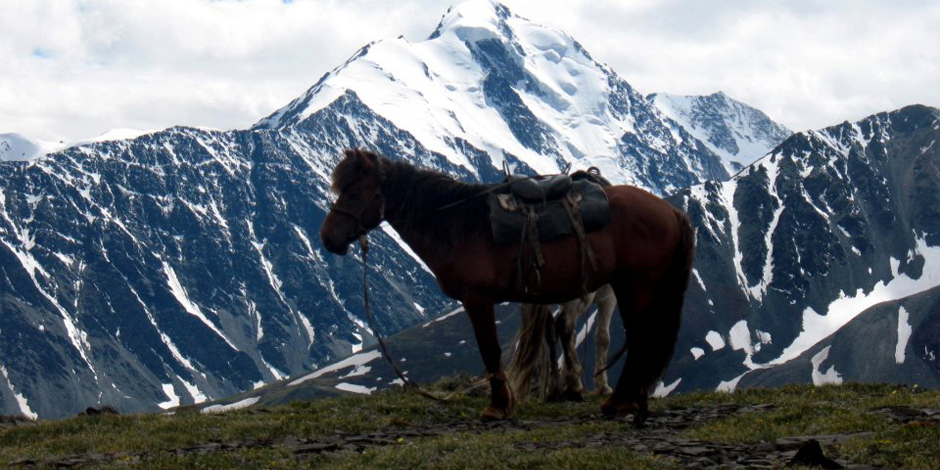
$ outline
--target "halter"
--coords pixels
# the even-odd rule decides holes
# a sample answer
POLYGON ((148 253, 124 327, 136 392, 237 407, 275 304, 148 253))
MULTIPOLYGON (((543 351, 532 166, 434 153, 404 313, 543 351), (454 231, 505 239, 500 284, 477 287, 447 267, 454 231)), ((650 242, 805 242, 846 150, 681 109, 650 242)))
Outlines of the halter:
POLYGON ((332 211, 346 215, 352 218, 356 222, 355 237, 365 235, 370 229, 365 228, 362 221, 362 217, 364 213, 372 204, 376 199, 381 198, 381 205, 379 209, 379 222, 385 219, 386 198, 381 193, 381 187, 379 187, 368 201, 357 209, 348 209, 337 204, 333 203, 332 211))

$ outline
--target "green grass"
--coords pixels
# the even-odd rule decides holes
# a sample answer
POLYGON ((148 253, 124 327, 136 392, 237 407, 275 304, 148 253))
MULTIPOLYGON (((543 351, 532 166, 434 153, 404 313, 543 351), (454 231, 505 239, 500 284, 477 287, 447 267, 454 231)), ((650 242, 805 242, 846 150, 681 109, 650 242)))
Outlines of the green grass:
POLYGON ((560 469, 604 469, 619 468, 642 469, 672 469, 677 467, 666 459, 650 456, 639 455, 616 448, 571 448, 542 451, 528 451, 516 449, 512 444, 525 438, 526 433, 520 432, 507 435, 468 435, 460 434, 427 440, 408 445, 372 449, 362 454, 349 456, 335 455, 328 456, 319 461, 320 468, 341 470, 367 468, 398 468, 456 470, 471 468, 503 469, 543 468, 560 469))
POLYGON ((684 395, 667 401, 674 406, 770 403, 775 405, 769 409, 713 421, 687 430, 688 437, 716 442, 737 443, 772 442, 781 437, 813 435, 875 433, 867 436, 863 435, 835 446, 837 454, 851 462, 897 468, 935 470, 940 468, 940 423, 935 422, 900 424, 873 410, 890 406, 905 406, 915 408, 940 408, 940 392, 886 385, 850 384, 841 386, 827 386, 816 388, 805 386, 791 386, 778 389, 749 390, 731 394, 700 393, 684 395))
MULTIPOLYGON (((478 412, 486 405, 486 397, 461 395, 446 404, 437 403, 398 389, 369 396, 355 396, 296 403, 268 409, 241 410, 217 415, 203 415, 184 408, 172 414, 85 416, 0 429, 0 468, 19 460, 59 458, 72 455, 103 454, 109 457, 91 466, 97 468, 313 468, 585 468, 679 468, 677 463, 668 458, 637 453, 623 447, 572 445, 600 433, 634 432, 628 422, 597 419, 599 400, 591 396, 583 403, 544 403, 532 401, 520 406, 515 417, 521 421, 588 417, 576 422, 487 431, 463 429, 450 434, 419 438, 404 438, 389 446, 367 448, 365 452, 295 455, 291 448, 280 444, 287 439, 312 439, 334 435, 338 432, 358 433, 478 423, 478 412), (252 446, 220 452, 177 455, 176 450, 209 442, 248 443, 252 446), (558 443, 533 449, 533 444, 558 443)), ((821 388, 797 386, 771 390, 751 390, 734 393, 693 393, 652 402, 653 412, 679 407, 768 404, 772 407, 705 421, 681 432, 685 438, 718 443, 774 442, 777 438, 802 435, 872 433, 856 437, 827 450, 851 462, 897 468, 940 469, 940 427, 936 422, 900 424, 871 409, 887 406, 908 406, 916 408, 940 408, 940 392, 927 392, 901 387, 856 384, 821 388)))

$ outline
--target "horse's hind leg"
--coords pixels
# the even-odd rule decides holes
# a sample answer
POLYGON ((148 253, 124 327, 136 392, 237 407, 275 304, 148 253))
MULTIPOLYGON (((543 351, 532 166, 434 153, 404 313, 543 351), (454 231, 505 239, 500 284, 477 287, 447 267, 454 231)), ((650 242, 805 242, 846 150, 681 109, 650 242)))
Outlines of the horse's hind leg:
POLYGON ((558 328, 564 354, 564 383, 565 387, 564 394, 565 399, 569 401, 581 401, 584 388, 581 379, 582 367, 577 354, 577 338, 576 327, 577 319, 583 315, 593 301, 595 293, 591 293, 579 299, 570 301, 564 304, 558 319, 559 326, 558 328))
POLYGON ((611 416, 633 413, 635 425, 642 426, 648 414, 648 397, 671 359, 678 333, 682 302, 681 290, 678 295, 649 285, 631 285, 626 282, 613 285, 619 303, 629 349, 621 374, 613 393, 602 405, 601 411, 606 415, 611 416))
POLYGON ((492 303, 472 303, 464 302, 464 306, 471 320, 480 352, 491 386, 491 404, 481 413, 481 418, 486 421, 506 419, 512 416, 515 405, 514 397, 501 363, 501 349, 499 343, 495 321, 495 317, 492 303))
POLYGON ((595 343, 595 364, 593 377, 595 392, 600 395, 608 395, 613 392, 608 383, 607 360, 610 342, 610 323, 617 301, 613 291, 610 285, 605 285, 596 292, 595 300, 598 305, 598 310, 596 322, 595 343))
POLYGON ((544 340, 547 347, 545 357, 539 361, 541 366, 542 372, 540 375, 541 386, 540 388, 543 399, 547 401, 559 401, 563 399, 560 373, 557 361, 557 351, 558 333, 556 325, 552 317, 550 309, 547 306, 545 310, 546 318, 544 332, 544 340))

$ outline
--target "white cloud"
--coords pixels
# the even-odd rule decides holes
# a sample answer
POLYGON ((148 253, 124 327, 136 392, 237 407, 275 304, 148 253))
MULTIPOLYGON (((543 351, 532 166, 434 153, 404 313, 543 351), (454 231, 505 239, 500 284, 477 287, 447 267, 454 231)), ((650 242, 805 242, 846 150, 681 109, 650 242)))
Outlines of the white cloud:
MULTIPOLYGON (((180 124, 221 128, 244 128, 288 102, 369 41, 401 35, 418 42, 431 32, 450 3, 425 0, 392 3, 369 0, 297 0, 287 3, 276 0, 139 0, 89 0, 70 2, 38 0, 5 2, 0 20, 0 132, 17 132, 34 138, 74 140, 98 135, 111 128, 155 129, 180 124)), ((795 129, 816 128, 917 102, 940 106, 940 28, 940 4, 923 1, 879 2, 752 1, 692 2, 673 0, 505 0, 513 12, 569 33, 583 44, 597 60, 607 63, 640 91, 702 94, 722 90, 767 112, 772 117, 795 129)))

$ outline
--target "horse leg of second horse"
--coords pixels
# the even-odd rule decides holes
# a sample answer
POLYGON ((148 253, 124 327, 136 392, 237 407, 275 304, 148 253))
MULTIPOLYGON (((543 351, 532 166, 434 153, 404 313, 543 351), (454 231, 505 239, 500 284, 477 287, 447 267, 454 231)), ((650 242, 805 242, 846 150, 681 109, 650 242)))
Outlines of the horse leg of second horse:
POLYGON ((594 383, 595 393, 602 395, 609 395, 613 392, 608 383, 607 364, 607 359, 610 342, 610 323, 613 312, 616 306, 616 298, 610 286, 606 285, 597 291, 595 299, 598 304, 595 339, 595 354, 594 383))
POLYGON ((558 319, 558 329, 561 342, 563 346, 564 362, 565 399, 571 401, 582 401, 583 385, 581 381, 582 368, 577 353, 577 344, 575 331, 577 319, 584 314, 593 300, 594 293, 585 296, 580 299, 571 301, 564 304, 558 319))
POLYGON ((515 401, 505 373, 502 368, 501 359, 501 351, 496 328, 493 304, 484 302, 474 303, 464 302, 464 307, 471 320, 478 346, 491 386, 491 404, 483 410, 481 417, 484 421, 505 419, 510 418, 514 410, 515 401))

